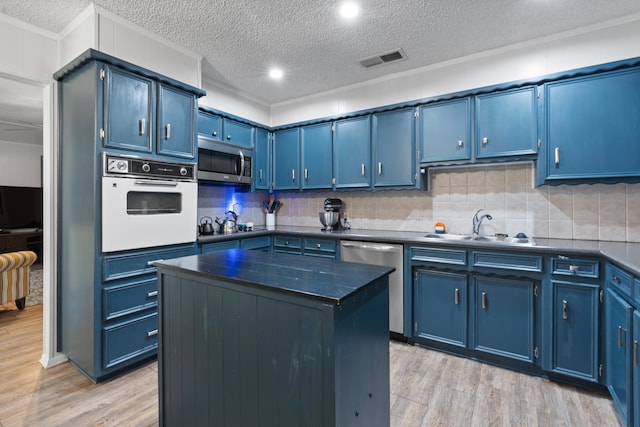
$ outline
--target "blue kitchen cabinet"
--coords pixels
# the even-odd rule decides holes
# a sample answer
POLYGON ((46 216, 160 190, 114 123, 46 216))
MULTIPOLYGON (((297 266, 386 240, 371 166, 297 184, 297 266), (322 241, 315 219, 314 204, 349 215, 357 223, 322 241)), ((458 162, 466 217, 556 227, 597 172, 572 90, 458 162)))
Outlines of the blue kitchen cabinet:
POLYGON ((629 304, 612 289, 607 289, 606 298, 606 371, 607 385, 621 416, 627 424, 630 420, 631 401, 632 395, 632 353, 631 332, 633 309, 629 304))
POLYGON ((105 65, 100 71, 101 78, 104 83, 104 119, 105 127, 102 131, 104 135, 104 147, 148 153, 152 153, 152 145, 155 93, 155 83, 152 79, 114 67, 105 65))
POLYGON ((257 127, 256 132, 255 145, 253 153, 254 155, 253 165, 254 163, 253 179, 254 189, 259 190, 271 190, 271 134, 265 129, 257 127))
POLYGON ((633 399, 634 401, 633 418, 634 427, 640 427, 640 311, 635 309, 633 317, 633 358, 632 362, 633 366, 633 399))
POLYGON ((340 120, 335 122, 333 163, 335 178, 335 188, 362 188, 371 186, 371 172, 370 167, 371 163, 371 136, 370 115, 340 120))
POLYGON ((204 254, 223 250, 239 248, 240 246, 240 240, 231 240, 220 242, 215 242, 201 244, 200 253, 204 254))
POLYGON ((471 160, 472 135, 471 114, 471 98, 467 97, 460 99, 430 104, 420 107, 419 116, 420 163, 446 161, 471 160))
POLYGON ((544 331, 549 334, 545 340, 545 361, 542 366, 545 370, 578 378, 593 382, 599 382, 599 329, 600 307, 599 298, 600 288, 598 284, 577 283, 553 280, 550 283, 549 301, 550 307, 550 331, 544 331))
POLYGON ((273 141, 273 176, 274 180, 273 189, 276 190, 300 189, 299 165, 300 147, 300 128, 292 128, 274 132, 273 141))
POLYGON ((546 169, 546 174, 543 178, 548 181, 567 179, 635 177, 640 176, 640 141, 639 137, 640 125, 640 69, 634 69, 605 73, 548 83, 544 85, 545 113, 546 128, 544 142, 546 156, 541 160, 546 169))
POLYGON ((468 317, 467 292, 467 274, 440 271, 422 268, 417 268, 414 273, 413 299, 414 309, 414 315, 413 336, 438 343, 442 343, 463 348, 467 348, 467 321, 468 317))
POLYGON ((323 123, 312 125, 301 127, 301 167, 303 175, 301 185, 303 189, 330 189, 332 185, 333 172, 332 165, 332 146, 333 140, 332 123, 323 123))
POLYGON ((158 83, 158 116, 156 136, 157 142, 157 153, 175 157, 194 158, 195 154, 195 130, 194 125, 196 118, 196 98, 191 94, 164 84, 158 83))
POLYGON ((197 130, 198 134, 211 138, 219 140, 222 134, 222 118, 218 115, 213 114, 209 112, 200 110, 197 117, 197 130))
POLYGON ((524 87, 511 90, 494 92, 487 94, 475 96, 476 144, 476 159, 485 158, 530 155, 537 154, 537 87, 524 87))
POLYGON ((229 143, 250 148, 253 148, 254 144, 254 138, 255 128, 251 125, 227 118, 223 118, 222 130, 223 136, 222 140, 229 143))
POLYGON ((191 93, 184 90, 157 82, 150 78, 114 67, 105 65, 101 73, 104 77, 104 119, 105 126, 103 130, 105 147, 165 156, 193 159, 195 155, 195 132, 194 123, 196 111, 196 97, 191 93))
POLYGON ((534 363, 535 335, 535 312, 534 281, 523 278, 518 279, 495 277, 487 277, 475 275, 472 278, 471 325, 471 348, 488 354, 534 363))
POLYGON ((373 187, 410 186, 415 186, 416 182, 415 117, 415 111, 412 107, 404 109, 381 113, 372 114, 372 140, 374 169, 373 174, 373 187))

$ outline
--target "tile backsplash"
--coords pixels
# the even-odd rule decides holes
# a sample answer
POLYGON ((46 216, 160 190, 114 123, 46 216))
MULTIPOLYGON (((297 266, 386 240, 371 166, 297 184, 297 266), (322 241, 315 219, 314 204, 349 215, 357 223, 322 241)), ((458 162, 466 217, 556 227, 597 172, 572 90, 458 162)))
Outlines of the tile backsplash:
MULTIPOLYGON (((481 234, 507 233, 512 236, 521 231, 532 237, 640 242, 640 184, 584 184, 534 187, 535 172, 533 163, 520 163, 485 166, 461 167, 431 170, 430 191, 404 190, 327 192, 276 192, 276 196, 283 204, 276 218, 276 225, 321 227, 318 217, 326 197, 337 197, 343 200, 352 228, 433 232, 435 222, 444 222, 449 232, 472 233, 472 217, 476 210, 484 209, 494 220, 482 222, 481 234)), ((252 221, 257 225, 265 224, 265 217, 261 209, 263 201, 268 199, 268 194, 235 192, 234 187, 199 186, 199 216, 222 217, 235 201, 241 205, 240 223, 252 221)))

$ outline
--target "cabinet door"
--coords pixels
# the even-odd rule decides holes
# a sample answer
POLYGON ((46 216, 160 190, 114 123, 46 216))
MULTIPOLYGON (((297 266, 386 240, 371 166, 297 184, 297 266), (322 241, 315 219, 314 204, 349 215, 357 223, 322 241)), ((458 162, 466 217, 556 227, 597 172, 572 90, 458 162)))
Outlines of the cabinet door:
POLYGON ((256 138, 254 150, 254 167, 253 178, 254 188, 257 190, 269 190, 271 182, 271 169, 270 164, 271 142, 269 132, 259 127, 256 131, 256 138))
POLYGON ((254 146, 254 133, 255 131, 253 126, 233 120, 225 118, 223 121, 223 140, 230 143, 251 148, 254 146))
POLYGON ((546 157, 547 179, 624 177, 640 175, 640 147, 638 133, 640 126, 640 69, 608 73, 545 84, 546 124, 546 157))
POLYGON ((196 109, 196 99, 194 95, 175 88, 159 84, 158 97, 158 124, 156 142, 157 140, 157 153, 167 155, 193 159, 195 155, 195 129, 194 129, 196 109))
POLYGON ((370 141, 370 116, 365 116, 342 120, 335 122, 334 145, 334 152, 333 163, 336 182, 335 184, 336 188, 369 187, 371 182, 371 177, 370 164, 371 160, 370 141))
POLYGON ((537 145, 537 87, 527 87, 519 89, 476 96, 476 157, 479 158, 535 154, 537 145))
POLYGON ((529 362, 534 362, 534 321, 535 317, 534 294, 534 282, 527 279, 512 279, 474 276, 474 298, 472 302, 472 349, 529 362))
POLYGON ((222 121, 221 117, 207 112, 199 111, 197 118, 197 128, 198 134, 219 140, 221 137, 222 131, 222 121))
POLYGON ((471 104, 470 97, 456 100, 427 105, 420 108, 419 136, 420 140, 420 162, 429 162, 463 160, 470 160, 471 156, 471 104))
POLYGON ((415 274, 414 291, 414 336, 465 348, 467 344, 467 280, 466 275, 454 273, 436 271, 423 269, 418 269, 415 274))
POLYGON ((302 161, 301 168, 303 175, 301 184, 303 189, 312 189, 331 188, 333 175, 332 162, 332 123, 323 123, 315 125, 305 126, 301 128, 301 155, 302 161))
POLYGON ((105 127, 105 147, 124 149, 152 153, 152 142, 155 90, 154 82, 150 79, 112 67, 106 67, 106 77, 104 103, 105 127))
POLYGON ((633 381, 634 387, 633 391, 634 401, 634 426, 640 426, 640 311, 635 309, 633 317, 633 334, 634 338, 633 347, 633 362, 632 360, 633 368, 633 381))
POLYGON ((631 362, 632 356, 631 333, 631 327, 633 308, 612 290, 607 288, 606 305, 606 368, 607 386, 620 413, 625 422, 628 418, 631 402, 631 384, 632 370, 631 362))
POLYGON ((544 369, 598 383, 599 325, 599 285, 593 285, 551 281, 552 307, 551 331, 550 342, 546 342, 552 352, 544 369))
POLYGON ((293 189, 299 189, 299 128, 293 128, 275 132, 273 141, 274 149, 273 167, 274 183, 274 190, 293 189))
POLYGON ((415 117, 413 108, 399 110, 372 115, 372 137, 374 152, 374 169, 373 174, 375 187, 396 186, 414 186, 416 165, 415 156, 415 117))

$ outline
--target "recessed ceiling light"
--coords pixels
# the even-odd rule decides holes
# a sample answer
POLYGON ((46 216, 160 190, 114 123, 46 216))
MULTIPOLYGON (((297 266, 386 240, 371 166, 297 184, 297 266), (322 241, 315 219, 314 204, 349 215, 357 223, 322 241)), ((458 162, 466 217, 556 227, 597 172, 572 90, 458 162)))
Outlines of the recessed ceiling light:
POLYGON ((355 17, 359 14, 359 5, 353 2, 344 2, 340 8, 340 13, 342 17, 349 19, 351 19, 355 17))
POLYGON ((269 72, 269 77, 275 80, 277 80, 282 79, 283 75, 283 71, 281 69, 277 68, 271 68, 269 72))

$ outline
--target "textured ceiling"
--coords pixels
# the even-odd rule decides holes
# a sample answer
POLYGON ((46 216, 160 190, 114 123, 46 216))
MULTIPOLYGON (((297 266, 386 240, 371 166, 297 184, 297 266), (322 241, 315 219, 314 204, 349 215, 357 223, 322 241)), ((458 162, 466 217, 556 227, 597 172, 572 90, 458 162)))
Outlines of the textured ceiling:
MULTIPOLYGON (((601 22, 640 13, 640 0, 354 0, 361 5, 361 15, 350 23, 338 18, 339 0, 95 0, 94 4, 203 56, 203 77, 243 92, 268 105, 459 57, 601 22), (358 60, 398 48, 404 49, 406 60, 369 69, 362 68, 358 60), (285 71, 284 79, 276 83, 267 78, 267 70, 276 65, 285 71)), ((92 0, 0 0, 0 13, 56 33, 63 29, 90 4, 92 0)), ((40 112, 34 112, 31 94, 24 101, 24 108, 18 107, 17 92, 9 95, 14 100, 8 104, 4 81, 0 78, 0 140, 4 139, 2 121, 33 123, 40 112)), ((21 131, 9 131, 18 136, 21 131)))

